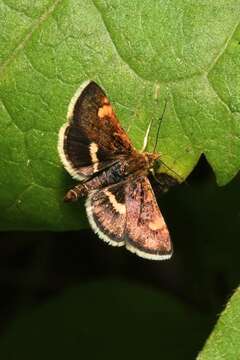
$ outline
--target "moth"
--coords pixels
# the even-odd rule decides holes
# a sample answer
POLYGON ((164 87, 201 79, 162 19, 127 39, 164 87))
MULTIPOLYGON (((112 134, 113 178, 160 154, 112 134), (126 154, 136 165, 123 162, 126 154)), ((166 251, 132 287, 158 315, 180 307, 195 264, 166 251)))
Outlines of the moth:
POLYGON ((67 123, 62 126, 59 132, 58 151, 62 162, 65 168, 72 177, 77 180, 78 184, 67 192, 64 199, 67 202, 77 201, 80 197, 86 197, 86 210, 89 222, 93 230, 104 241, 113 246, 125 246, 130 251, 145 259, 160 260, 170 259, 173 251, 169 231, 159 208, 148 177, 159 157, 156 152, 140 152, 134 148, 127 134, 121 126, 103 89, 93 81, 87 81, 79 88, 69 104, 67 116, 67 123))

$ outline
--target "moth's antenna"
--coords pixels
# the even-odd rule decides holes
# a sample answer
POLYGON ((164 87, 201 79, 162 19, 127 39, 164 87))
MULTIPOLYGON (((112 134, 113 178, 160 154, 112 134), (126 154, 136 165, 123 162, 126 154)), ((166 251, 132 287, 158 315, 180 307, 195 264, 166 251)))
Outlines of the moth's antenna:
POLYGON ((161 160, 160 160, 163 165, 170 171, 174 174, 180 179, 184 182, 185 181, 187 180, 183 180, 185 179, 177 173, 172 169, 165 164, 167 163, 165 163, 161 160))
POLYGON ((157 132, 156 139, 154 147, 153 152, 155 152, 157 146, 159 134, 160 133, 160 129, 162 122, 165 111, 166 110, 167 100, 165 100, 165 103, 163 111, 161 116, 159 120, 159 123, 157 132))

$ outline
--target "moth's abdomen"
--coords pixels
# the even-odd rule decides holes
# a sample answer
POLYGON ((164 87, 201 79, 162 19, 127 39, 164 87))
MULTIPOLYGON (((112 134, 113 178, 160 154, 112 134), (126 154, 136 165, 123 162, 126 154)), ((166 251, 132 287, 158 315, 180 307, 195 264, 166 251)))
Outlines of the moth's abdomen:
POLYGON ((88 192, 88 188, 87 187, 84 183, 80 183, 72 189, 69 190, 65 196, 64 199, 65 202, 74 202, 78 200, 80 198, 86 196, 88 192))

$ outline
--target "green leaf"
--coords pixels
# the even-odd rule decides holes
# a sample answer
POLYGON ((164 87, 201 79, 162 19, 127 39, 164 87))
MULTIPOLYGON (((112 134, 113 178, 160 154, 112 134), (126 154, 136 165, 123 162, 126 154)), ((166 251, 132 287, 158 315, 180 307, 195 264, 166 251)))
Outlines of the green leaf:
POLYGON ((0 342, 0 358, 5 359, 67 359, 84 358, 100 360, 134 358, 140 359, 161 358, 171 360, 176 359, 176 350, 179 359, 193 359, 201 346, 207 330, 208 318, 199 314, 189 307, 181 304, 177 299, 155 290, 113 279, 105 281, 84 283, 79 288, 71 289, 62 295, 41 306, 34 307, 27 311, 22 310, 10 324, 0 342))
POLYGON ((87 79, 93 79, 104 87, 112 102, 122 124, 128 132, 135 146, 140 149, 149 121, 154 120, 150 136, 148 150, 153 148, 157 128, 164 104, 167 99, 167 108, 161 128, 158 149, 167 165, 185 179, 196 164, 201 154, 205 154, 215 173, 219 184, 223 185, 232 179, 240 168, 240 70, 240 41, 239 18, 240 4, 238 0, 206 2, 184 1, 124 1, 118 2, 98 0, 90 1, 26 1, 6 0, 0 2, 0 25, 2 30, 0 37, 0 181, 1 229, 50 229, 54 230, 77 229, 87 224, 82 205, 71 206, 62 204, 63 195, 72 183, 69 176, 60 164, 57 152, 57 136, 59 128, 65 121, 67 106, 76 89, 87 79))
POLYGON ((197 359, 200 360, 212 360, 227 359, 232 360, 240 358, 240 349, 239 345, 240 341, 240 310, 239 312, 240 304, 240 288, 238 288, 235 293, 227 304, 226 308, 221 315, 214 329, 203 350, 199 355, 197 359))

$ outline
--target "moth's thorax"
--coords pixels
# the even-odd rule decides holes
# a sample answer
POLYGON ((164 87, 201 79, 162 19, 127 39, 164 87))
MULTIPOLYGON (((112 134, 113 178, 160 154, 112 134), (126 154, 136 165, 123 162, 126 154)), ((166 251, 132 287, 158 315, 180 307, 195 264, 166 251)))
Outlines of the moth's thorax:
POLYGON ((148 168, 152 168, 153 167, 156 160, 160 158, 158 157, 160 157, 158 153, 154 153, 144 152, 143 154, 145 157, 146 161, 148 165, 148 168))
POLYGON ((136 151, 132 156, 125 160, 125 165, 126 169, 125 170, 127 174, 139 173, 139 174, 143 175, 147 175, 150 169, 153 168, 154 163, 157 158, 159 158, 159 155, 155 153, 149 153, 145 152, 141 153, 136 151))

